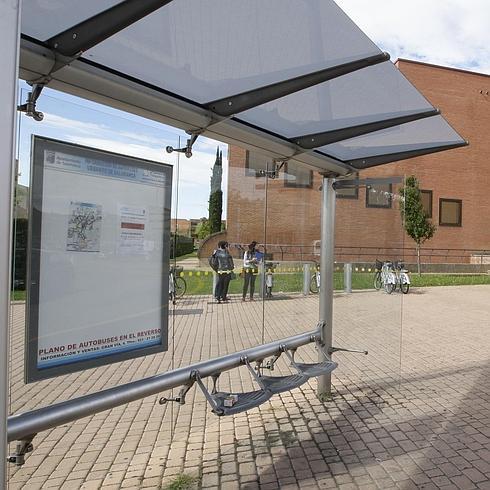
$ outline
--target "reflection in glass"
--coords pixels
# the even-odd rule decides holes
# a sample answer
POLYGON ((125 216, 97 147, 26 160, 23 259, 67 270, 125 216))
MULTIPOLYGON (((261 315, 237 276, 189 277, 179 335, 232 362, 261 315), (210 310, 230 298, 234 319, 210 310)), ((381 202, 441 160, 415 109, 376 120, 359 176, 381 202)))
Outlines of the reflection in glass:
POLYGON ((366 194, 366 207, 381 208, 391 208, 392 202, 392 184, 385 184, 387 185, 377 184, 379 185, 368 187, 366 194))

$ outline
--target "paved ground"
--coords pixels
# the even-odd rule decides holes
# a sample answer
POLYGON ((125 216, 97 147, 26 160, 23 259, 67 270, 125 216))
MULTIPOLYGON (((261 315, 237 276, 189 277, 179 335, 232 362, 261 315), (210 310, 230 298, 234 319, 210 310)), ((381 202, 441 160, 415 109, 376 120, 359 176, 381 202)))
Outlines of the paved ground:
MULTIPOLYGON (((186 406, 159 406, 157 395, 39 434, 34 441, 35 449, 21 469, 10 466, 10 488, 66 488, 73 489, 164 488, 183 475, 196 478, 196 486, 204 488, 242 489, 304 488, 376 489, 399 488, 490 489, 490 288, 486 286, 417 289, 406 296, 364 292, 335 297, 335 343, 342 346, 368 348, 369 356, 344 353, 335 354, 340 365, 334 374, 334 399, 322 404, 315 396, 316 381, 288 393, 276 396, 258 409, 229 418, 214 417, 200 392, 191 391, 186 406)), ((173 316, 174 353, 161 354, 28 385, 22 382, 24 306, 13 306, 11 413, 32 409, 168 370, 172 365, 179 366, 314 328, 319 299, 294 296, 265 303, 210 304, 205 296, 182 299, 173 316)), ((250 388, 252 384, 246 371, 235 370, 222 376, 221 387, 250 388)), ((316 354, 310 346, 299 351, 305 360, 312 360, 316 354)), ((284 363, 279 370, 289 372, 284 363)))

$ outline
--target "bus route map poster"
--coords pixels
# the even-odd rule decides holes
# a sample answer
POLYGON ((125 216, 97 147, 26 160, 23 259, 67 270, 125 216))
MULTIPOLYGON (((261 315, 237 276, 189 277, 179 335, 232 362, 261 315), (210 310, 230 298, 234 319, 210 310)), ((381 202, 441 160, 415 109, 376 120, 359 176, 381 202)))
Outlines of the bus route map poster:
POLYGON ((168 336, 168 282, 172 169, 169 165, 135 158, 37 136, 32 137, 31 206, 29 244, 26 362, 25 379, 30 382, 167 350, 168 336))

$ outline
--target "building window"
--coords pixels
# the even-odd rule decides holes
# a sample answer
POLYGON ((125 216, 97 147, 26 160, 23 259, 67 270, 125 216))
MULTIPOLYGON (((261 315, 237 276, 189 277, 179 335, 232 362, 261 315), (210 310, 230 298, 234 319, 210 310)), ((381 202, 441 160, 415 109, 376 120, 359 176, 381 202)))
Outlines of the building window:
POLYGON ((285 164, 284 171, 285 187, 304 188, 311 188, 313 184, 313 172, 301 165, 289 162, 285 164))
POLYGON ((462 200, 441 198, 439 200, 439 226, 451 226, 462 227, 462 200))
POLYGON ((377 185, 368 187, 366 190, 366 207, 381 208, 391 208, 392 204, 392 184, 377 184, 377 185))
POLYGON ((251 152, 247 150, 246 152, 245 171, 245 175, 249 176, 260 177, 264 177, 267 170, 267 166, 269 163, 269 170, 272 170, 273 163, 271 158, 260 154, 256 152, 251 152))
MULTIPOLYGON (((336 197, 340 199, 358 199, 358 191, 359 187, 356 184, 356 186, 348 188, 341 188, 337 190, 336 191, 336 197)), ((359 174, 357 173, 345 179, 342 179, 342 181, 346 181, 358 179, 359 178, 359 174)))
POLYGON ((432 200, 433 194, 432 190, 420 190, 421 194, 421 199, 424 211, 426 212, 427 217, 432 218, 432 200))

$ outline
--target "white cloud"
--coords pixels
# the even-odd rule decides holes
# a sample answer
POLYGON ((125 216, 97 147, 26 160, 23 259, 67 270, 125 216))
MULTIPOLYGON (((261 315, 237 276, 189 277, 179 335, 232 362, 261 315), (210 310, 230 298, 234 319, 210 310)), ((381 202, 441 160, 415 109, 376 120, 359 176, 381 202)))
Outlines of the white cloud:
POLYGON ((48 112, 44 112, 43 125, 68 132, 72 131, 76 133, 89 134, 98 133, 109 130, 110 128, 101 124, 81 121, 61 116, 48 112))
MULTIPOLYGON (((74 143, 135 157, 169 164, 174 167, 174 186, 173 195, 174 199, 173 210, 176 210, 176 186, 178 182, 179 198, 177 210, 178 216, 184 218, 196 218, 207 215, 207 206, 209 195, 209 186, 212 169, 215 159, 215 154, 193 149, 193 156, 189 159, 176 153, 169 154, 165 152, 163 145, 157 148, 118 140, 90 135, 76 134, 70 134, 66 139, 74 143), (179 163, 177 171, 177 161, 179 157, 179 163)), ((224 202, 226 202, 226 192, 227 172, 226 157, 224 154, 223 184, 224 202)), ((114 131, 114 135, 118 135, 118 131, 114 131)), ((214 149, 218 143, 214 141, 214 149)))
POLYGON ((70 134, 74 137, 76 135, 92 135, 96 134, 100 136, 105 135, 108 139, 131 140, 136 141, 140 143, 155 146, 164 146, 166 141, 163 136, 159 137, 149 135, 145 126, 134 124, 135 131, 116 130, 109 125, 77 120, 65 117, 45 111, 44 116, 43 124, 52 128, 58 129, 70 134))
POLYGON ((338 4, 376 44, 391 54, 393 60, 399 57, 417 60, 490 74, 490 0, 336 0, 338 4))

